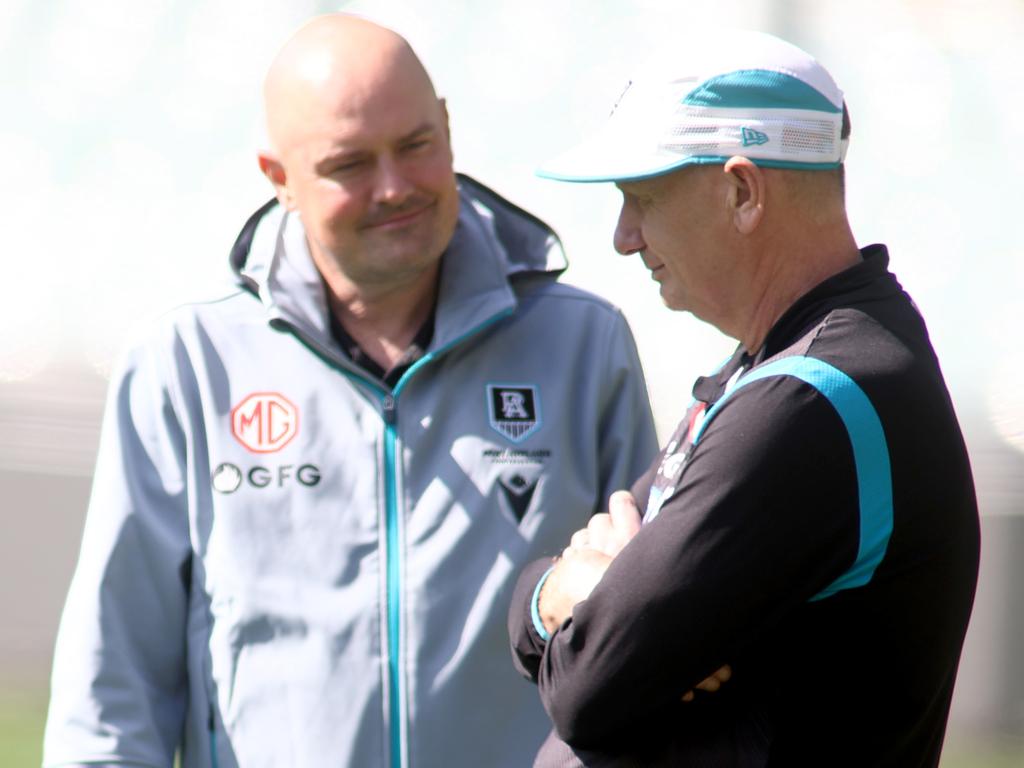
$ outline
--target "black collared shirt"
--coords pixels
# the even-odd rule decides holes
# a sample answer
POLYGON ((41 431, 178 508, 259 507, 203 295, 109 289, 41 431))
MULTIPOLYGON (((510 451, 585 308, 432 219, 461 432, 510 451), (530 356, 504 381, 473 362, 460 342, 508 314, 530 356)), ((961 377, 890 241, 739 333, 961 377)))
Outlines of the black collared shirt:
POLYGON ((347 332, 334 312, 330 312, 330 323, 332 335, 344 353, 354 363, 393 388, 406 371, 416 362, 424 356, 432 340, 434 331, 436 303, 414 338, 401 357, 390 369, 386 370, 367 354, 347 332))

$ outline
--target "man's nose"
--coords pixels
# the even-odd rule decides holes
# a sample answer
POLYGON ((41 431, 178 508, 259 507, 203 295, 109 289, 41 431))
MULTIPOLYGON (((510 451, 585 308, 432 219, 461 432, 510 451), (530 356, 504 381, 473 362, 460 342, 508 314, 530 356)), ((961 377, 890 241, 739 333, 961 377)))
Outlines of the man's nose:
POLYGON ((406 200, 414 188, 406 176, 400 163, 394 158, 385 155, 379 158, 375 183, 374 195, 376 202, 393 205, 400 204, 406 200))
POLYGON ((633 213, 629 210, 627 204, 622 205, 613 236, 613 244, 616 251, 623 255, 631 255, 644 249, 646 245, 642 237, 639 223, 633 213))

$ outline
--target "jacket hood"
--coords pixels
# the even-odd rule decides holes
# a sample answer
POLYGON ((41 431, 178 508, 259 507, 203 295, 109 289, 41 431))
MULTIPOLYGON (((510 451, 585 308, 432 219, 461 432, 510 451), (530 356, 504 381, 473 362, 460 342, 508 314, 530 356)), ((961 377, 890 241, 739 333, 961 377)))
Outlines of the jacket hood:
MULTIPOLYGON (((452 346, 472 331, 514 310, 518 302, 513 284, 519 275, 548 275, 553 281, 568 265, 558 236, 543 221, 520 209, 470 177, 458 174, 460 209, 455 232, 442 258, 432 349, 452 346)), ((258 297, 266 309, 271 322, 284 322, 320 348, 332 347, 328 304, 323 281, 313 262, 299 214, 287 211, 272 199, 249 218, 231 251, 231 264, 242 287, 258 297)))

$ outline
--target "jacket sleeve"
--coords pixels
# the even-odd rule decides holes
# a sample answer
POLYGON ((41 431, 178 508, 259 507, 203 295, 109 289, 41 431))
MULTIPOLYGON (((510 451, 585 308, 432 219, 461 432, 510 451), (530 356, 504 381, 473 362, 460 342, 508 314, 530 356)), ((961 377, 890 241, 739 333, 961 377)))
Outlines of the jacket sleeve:
POLYGON ((601 481, 598 498, 600 507, 595 512, 606 510, 608 497, 615 491, 629 488, 647 469, 657 452, 657 438, 644 375, 633 336, 624 317, 616 309, 606 349, 608 358, 603 369, 596 373, 603 378, 603 388, 599 406, 599 474, 601 481))
POLYGON ((542 656, 534 669, 542 699, 560 737, 576 748, 613 749, 634 745, 669 717, 680 717, 679 697, 720 666, 734 660, 851 566, 858 552, 857 477, 846 432, 830 405, 804 385, 784 378, 753 384, 733 397, 711 424, 691 456, 678 490, 615 559, 587 600, 576 605, 571 616, 546 643, 535 643, 542 656))
POLYGON ((102 428, 99 453, 78 562, 60 624, 55 650, 51 698, 44 743, 44 765, 65 765, 82 763, 169 766, 181 738, 186 706, 185 628, 190 558, 185 477, 185 439, 154 349, 140 349, 128 355, 112 379, 102 428))
MULTIPOLYGON (((623 316, 616 310, 608 329, 608 337, 604 346, 607 356, 600 368, 594 367, 601 378, 598 419, 598 438, 599 486, 595 498, 599 501, 594 513, 606 510, 608 498, 614 491, 630 487, 648 468, 657 451, 657 440, 644 376, 633 336, 623 316)), ((535 609, 540 581, 551 564, 551 559, 542 559, 530 564, 519 576, 509 611, 508 626, 514 665, 519 672, 529 679, 535 681, 546 640, 535 609)))

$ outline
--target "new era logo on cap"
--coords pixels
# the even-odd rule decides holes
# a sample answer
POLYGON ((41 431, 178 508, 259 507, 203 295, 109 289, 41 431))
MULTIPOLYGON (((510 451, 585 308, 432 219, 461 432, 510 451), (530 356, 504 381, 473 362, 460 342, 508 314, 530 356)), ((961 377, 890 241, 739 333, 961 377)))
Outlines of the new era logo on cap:
POLYGON ((769 141, 769 137, 764 133, 747 127, 742 127, 742 140, 743 146, 759 145, 767 143, 769 141))

